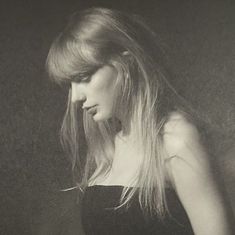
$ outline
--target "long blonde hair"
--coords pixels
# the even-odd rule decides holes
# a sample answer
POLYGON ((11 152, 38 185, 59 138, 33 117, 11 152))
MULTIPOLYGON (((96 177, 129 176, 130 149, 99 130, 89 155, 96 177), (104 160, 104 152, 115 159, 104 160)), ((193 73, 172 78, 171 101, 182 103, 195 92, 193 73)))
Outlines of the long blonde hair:
MULTIPOLYGON (((166 185, 165 162, 165 154, 162 141, 162 128, 168 117, 169 112, 176 110, 184 112, 189 109, 186 103, 177 93, 166 78, 167 74, 164 66, 163 55, 156 36, 148 26, 138 16, 127 14, 114 10, 99 8, 93 8, 73 14, 67 26, 54 41, 50 49, 47 60, 47 67, 50 77, 59 82, 68 81, 76 75, 90 74, 99 68, 107 64, 118 65, 118 70, 122 75, 120 94, 116 107, 120 109, 127 125, 132 119, 137 135, 137 143, 143 147, 143 160, 134 187, 124 187, 120 204, 128 205, 134 195, 138 195, 142 210, 152 215, 157 213, 162 219, 167 209, 165 190, 166 185)), ((88 115, 81 113, 78 103, 72 104, 69 91, 67 110, 64 117, 61 130, 61 141, 71 160, 76 183, 82 188, 87 187, 89 182, 99 176, 103 176, 111 170, 115 147, 114 138, 120 123, 114 118, 97 123, 88 115)))

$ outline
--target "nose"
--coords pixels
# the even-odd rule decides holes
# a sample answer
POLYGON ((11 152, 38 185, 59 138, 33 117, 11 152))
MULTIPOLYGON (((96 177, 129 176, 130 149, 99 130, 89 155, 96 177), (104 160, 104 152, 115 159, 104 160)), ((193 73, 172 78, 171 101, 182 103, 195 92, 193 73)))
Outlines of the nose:
POLYGON ((85 101, 86 99, 85 92, 83 88, 82 90, 81 84, 76 83, 72 82, 71 85, 71 100, 72 102, 81 101, 85 101))

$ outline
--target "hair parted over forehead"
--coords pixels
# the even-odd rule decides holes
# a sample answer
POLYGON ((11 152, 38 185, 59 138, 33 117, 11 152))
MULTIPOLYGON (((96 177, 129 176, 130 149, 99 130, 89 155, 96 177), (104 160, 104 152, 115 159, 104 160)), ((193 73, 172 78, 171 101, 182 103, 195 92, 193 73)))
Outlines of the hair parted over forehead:
MULTIPOLYGON (((163 149, 161 131, 164 124, 167 120, 169 112, 176 110, 186 114, 191 112, 186 103, 168 82, 165 70, 162 50, 155 34, 139 16, 124 13, 119 11, 102 8, 91 8, 86 10, 74 13, 71 17, 66 28, 60 33, 51 46, 47 59, 47 69, 50 76, 57 82, 70 81, 75 76, 81 76, 88 73, 92 74, 97 69, 105 65, 115 66, 121 75, 120 78, 120 99, 117 103, 117 107, 121 109, 125 127, 132 120, 137 138, 138 146, 143 146, 143 160, 137 176, 132 183, 138 187, 124 188, 120 203, 128 204, 133 195, 138 192, 140 204, 143 210, 152 214, 157 213, 162 217, 167 209, 165 197, 165 172, 164 165, 165 153, 163 149)), ((117 120, 108 120, 96 123, 85 112, 82 120, 78 116, 77 105, 71 103, 71 90, 69 91, 68 104, 61 130, 61 137, 62 143, 72 160, 72 165, 76 182, 80 187, 86 187, 89 182, 95 182, 97 177, 104 177, 111 170, 114 150, 115 127, 117 120), (84 135, 87 148, 86 154, 81 153, 81 143, 84 143, 84 135), (83 121, 83 128, 77 123, 83 121)))

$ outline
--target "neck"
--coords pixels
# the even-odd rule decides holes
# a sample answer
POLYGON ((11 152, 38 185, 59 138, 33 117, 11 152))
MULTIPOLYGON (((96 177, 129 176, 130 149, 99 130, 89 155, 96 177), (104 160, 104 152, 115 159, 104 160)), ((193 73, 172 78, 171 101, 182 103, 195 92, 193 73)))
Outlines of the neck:
POLYGON ((138 134, 136 129, 136 125, 135 127, 134 123, 132 119, 128 124, 129 125, 123 125, 123 122, 121 122, 121 127, 119 131, 116 136, 119 140, 119 138, 123 141, 127 142, 127 141, 133 144, 134 143, 137 141, 138 134))

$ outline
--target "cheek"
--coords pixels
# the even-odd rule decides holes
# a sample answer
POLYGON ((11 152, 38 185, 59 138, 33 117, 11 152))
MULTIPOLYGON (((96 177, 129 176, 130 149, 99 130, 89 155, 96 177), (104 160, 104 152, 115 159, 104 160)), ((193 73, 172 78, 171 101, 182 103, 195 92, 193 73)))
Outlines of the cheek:
POLYGON ((101 82, 94 84, 92 91, 93 89, 93 94, 97 94, 99 96, 104 97, 108 97, 106 98, 111 97, 109 98, 113 97, 116 92, 116 85, 115 81, 111 78, 110 79, 107 78, 103 79, 101 82))
POLYGON ((114 90, 115 88, 115 84, 117 80, 118 73, 117 73, 116 69, 115 69, 111 67, 106 66, 101 70, 96 75, 94 78, 93 83, 94 87, 98 90, 96 91, 102 91, 106 92, 110 90, 114 90))

